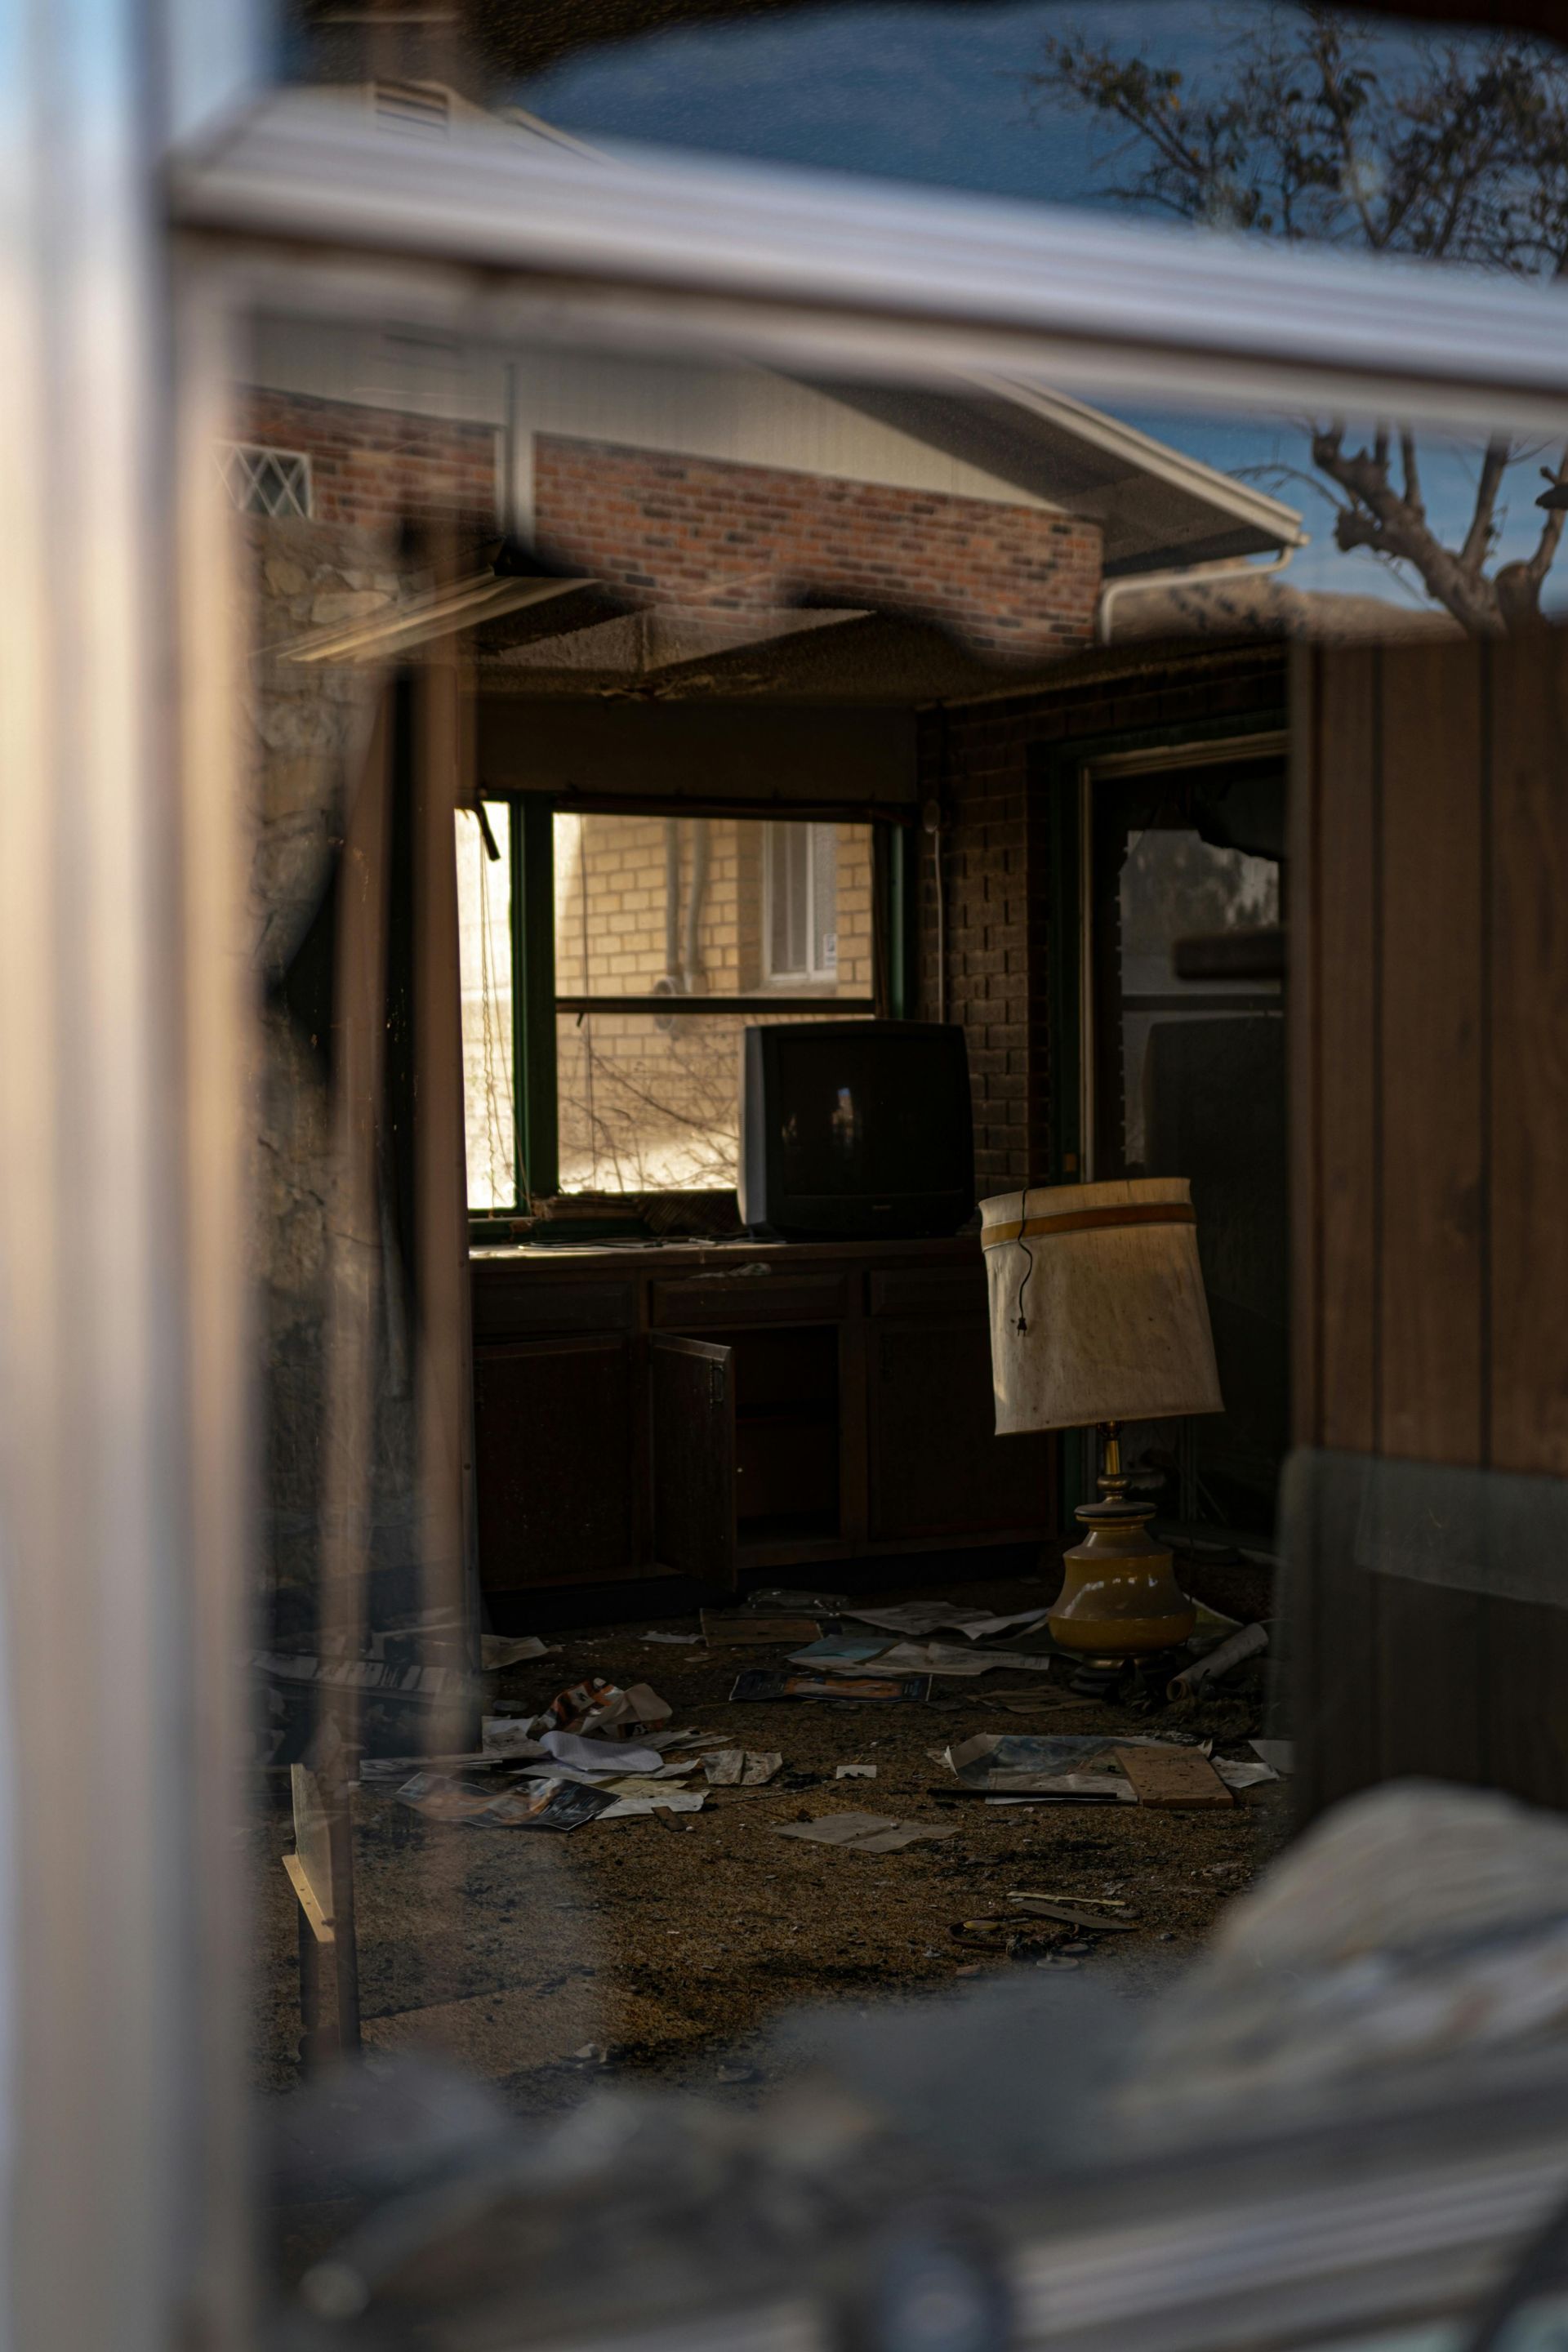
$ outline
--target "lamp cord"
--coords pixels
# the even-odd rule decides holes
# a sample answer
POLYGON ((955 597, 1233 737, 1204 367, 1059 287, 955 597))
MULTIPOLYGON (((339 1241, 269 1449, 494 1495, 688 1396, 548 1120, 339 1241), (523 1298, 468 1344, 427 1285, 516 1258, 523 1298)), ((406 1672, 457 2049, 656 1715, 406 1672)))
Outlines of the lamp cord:
POLYGON ((1015 1327, 1019 1335, 1027 1335, 1028 1325, 1024 1310, 1025 1295, 1033 1273, 1033 1255, 1024 1236, 1026 1224, 1028 1189, 1026 1185, 1021 1200, 1019 1234, 1019 1246, 1026 1259, 1026 1270, 1020 1282, 1017 1297, 1017 1314, 1015 1327))

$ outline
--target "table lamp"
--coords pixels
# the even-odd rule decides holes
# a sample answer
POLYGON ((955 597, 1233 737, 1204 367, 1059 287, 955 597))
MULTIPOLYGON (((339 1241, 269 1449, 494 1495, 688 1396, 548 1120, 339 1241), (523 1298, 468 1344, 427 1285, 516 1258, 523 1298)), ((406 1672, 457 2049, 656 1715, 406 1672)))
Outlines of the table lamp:
POLYGON ((1146 1533, 1153 1506, 1131 1498, 1121 1458, 1120 1430, 1124 1422, 1223 1412, 1187 1180, 1154 1177, 1036 1189, 990 1198, 980 1205, 988 1283, 997 1434, 1095 1425, 1105 1438, 1098 1500, 1077 1509, 1086 1538, 1065 1554, 1063 1584, 1047 1623, 1055 1642, 1090 1666, 1111 1667, 1184 1643, 1193 1631, 1195 1612, 1174 1578, 1171 1554, 1146 1533))

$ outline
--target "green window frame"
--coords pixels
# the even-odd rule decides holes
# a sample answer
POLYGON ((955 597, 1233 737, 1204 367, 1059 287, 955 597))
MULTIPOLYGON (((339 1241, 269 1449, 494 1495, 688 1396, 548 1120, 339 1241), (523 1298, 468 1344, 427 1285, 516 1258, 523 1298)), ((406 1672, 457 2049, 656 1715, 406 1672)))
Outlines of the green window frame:
MULTIPOLYGON (((557 993, 554 895, 554 820, 563 804, 552 794, 489 793, 484 798, 509 807, 516 1163, 514 1205, 468 1211, 470 1227, 479 1234, 526 1212, 530 1200, 552 1198, 559 1192, 559 1120, 556 1024, 559 1013, 589 1008, 589 1000, 557 993)), ((894 1019, 910 1018, 915 1007, 914 938, 918 865, 906 824, 872 816, 877 985, 874 996, 844 1006, 894 1019)), ((821 997, 786 998, 774 990, 765 997, 690 999, 693 1011, 818 1010, 821 997)), ((667 1015, 679 1000, 651 996, 593 999, 597 1009, 656 1010, 667 1015)), ((647 814, 656 816, 704 814, 700 803, 650 802, 647 814)), ((831 811, 815 810, 790 822, 834 821, 831 811)), ((759 808, 755 821, 775 821, 776 812, 759 808)), ((862 812, 854 811, 837 821, 867 822, 862 812)))

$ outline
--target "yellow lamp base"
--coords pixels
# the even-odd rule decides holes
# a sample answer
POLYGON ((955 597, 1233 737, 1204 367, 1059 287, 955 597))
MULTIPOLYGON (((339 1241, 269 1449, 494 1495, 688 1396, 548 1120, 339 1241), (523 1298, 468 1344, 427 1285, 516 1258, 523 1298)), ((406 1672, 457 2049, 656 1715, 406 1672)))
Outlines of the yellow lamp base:
POLYGON ((1195 1622, 1195 1611, 1175 1580, 1171 1552, 1150 1538, 1145 1531, 1152 1509, 1120 1500, 1080 1507, 1075 1515, 1089 1531, 1084 1540, 1065 1553, 1063 1585, 1047 1622, 1052 1637, 1063 1650, 1105 1657, 1135 1656, 1178 1646, 1190 1637, 1195 1622))

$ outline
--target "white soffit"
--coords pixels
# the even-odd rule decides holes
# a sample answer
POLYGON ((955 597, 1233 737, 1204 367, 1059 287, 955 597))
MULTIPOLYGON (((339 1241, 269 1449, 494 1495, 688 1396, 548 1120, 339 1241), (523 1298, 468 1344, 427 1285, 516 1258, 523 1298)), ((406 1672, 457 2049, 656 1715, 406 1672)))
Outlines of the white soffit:
POLYGON ((1125 223, 1088 213, 658 152, 586 158, 521 139, 504 124, 457 122, 442 141, 418 141, 319 91, 275 96, 225 136, 174 161, 168 184, 175 225, 224 235, 222 268, 237 296, 450 319, 472 333, 634 336, 723 349, 802 370, 951 381, 961 371, 1191 401, 1331 405, 1459 426, 1561 431, 1568 415, 1568 292, 1436 264, 1271 246, 1200 230, 1125 223))
POLYGON ((1308 543, 1298 510, 1059 391, 1000 374, 970 373, 947 386, 932 383, 900 385, 816 381, 831 396, 1047 502, 1062 512, 1094 521, 1101 528, 1106 572, 1110 576, 1265 554, 1308 543))

